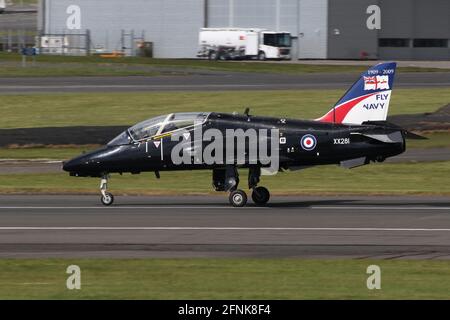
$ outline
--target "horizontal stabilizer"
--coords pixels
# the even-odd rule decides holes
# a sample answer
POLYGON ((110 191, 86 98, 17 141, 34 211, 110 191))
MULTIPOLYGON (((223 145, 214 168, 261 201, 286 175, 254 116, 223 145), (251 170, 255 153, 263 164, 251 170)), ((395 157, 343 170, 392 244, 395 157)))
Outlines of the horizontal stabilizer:
POLYGON ((368 121, 363 123, 363 125, 375 125, 382 126, 386 129, 395 130, 401 131, 403 134, 405 139, 423 140, 427 140, 428 138, 419 135, 405 129, 395 124, 385 121, 368 121))
POLYGON ((405 137, 406 139, 419 140, 428 140, 428 138, 414 133, 409 131, 404 130, 406 131, 404 131, 405 137))
POLYGON ((381 142, 388 143, 400 143, 403 141, 403 137, 400 131, 395 131, 395 132, 387 134, 375 134, 377 133, 372 134, 368 133, 360 133, 354 132, 350 134, 355 134, 364 136, 381 142))

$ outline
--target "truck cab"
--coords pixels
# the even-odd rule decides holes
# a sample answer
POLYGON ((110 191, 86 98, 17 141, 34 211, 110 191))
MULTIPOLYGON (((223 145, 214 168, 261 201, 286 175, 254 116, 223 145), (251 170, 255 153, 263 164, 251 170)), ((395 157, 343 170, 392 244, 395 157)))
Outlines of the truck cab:
POLYGON ((6 5, 6 1, 4 0, 0 0, 0 13, 3 13, 5 11, 6 5))
POLYGON ((291 34, 287 32, 283 32, 263 31, 261 33, 260 46, 258 56, 258 60, 273 59, 291 59, 291 34))

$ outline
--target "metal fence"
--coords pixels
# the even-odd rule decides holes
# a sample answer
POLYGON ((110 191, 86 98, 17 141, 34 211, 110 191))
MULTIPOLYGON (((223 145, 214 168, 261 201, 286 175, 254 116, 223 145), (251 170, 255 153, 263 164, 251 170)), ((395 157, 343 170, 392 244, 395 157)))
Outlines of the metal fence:
POLYGON ((90 54, 91 43, 90 30, 84 30, 84 31, 75 33, 71 32, 66 33, 66 32, 46 34, 40 32, 36 40, 36 46, 39 50, 39 54, 58 55, 66 55, 81 56, 90 54))
POLYGON ((20 52, 22 48, 27 47, 31 47, 35 46, 37 33, 36 31, 24 30, 2 30, 0 33, 0 51, 13 52, 20 52))
POLYGON ((148 51, 152 51, 152 48, 148 48, 149 42, 145 42, 145 35, 144 31, 139 32, 122 30, 117 35, 110 37, 118 40, 113 46, 109 45, 109 37, 102 38, 97 34, 94 40, 89 30, 62 30, 58 32, 50 33, 44 33, 40 31, 22 30, 9 30, 0 32, 0 51, 15 52, 21 52, 22 48, 31 47, 38 48, 39 54, 56 55, 62 55, 83 56, 93 54, 97 54, 114 52, 118 52, 126 56, 132 56, 141 55, 148 51))

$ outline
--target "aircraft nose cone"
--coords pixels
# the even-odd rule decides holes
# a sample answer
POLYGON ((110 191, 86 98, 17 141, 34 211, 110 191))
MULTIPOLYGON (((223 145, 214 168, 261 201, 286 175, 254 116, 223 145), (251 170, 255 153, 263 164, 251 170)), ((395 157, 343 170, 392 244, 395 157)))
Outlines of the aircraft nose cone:
POLYGON ((80 159, 78 158, 74 158, 74 159, 64 162, 63 163, 63 170, 69 172, 74 172, 78 171, 81 167, 82 163, 80 159))

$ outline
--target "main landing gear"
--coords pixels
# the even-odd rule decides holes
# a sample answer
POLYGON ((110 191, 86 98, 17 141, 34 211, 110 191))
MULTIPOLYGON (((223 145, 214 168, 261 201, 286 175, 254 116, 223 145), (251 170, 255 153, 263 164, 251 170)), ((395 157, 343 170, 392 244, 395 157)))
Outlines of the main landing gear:
POLYGON ((260 186, 255 188, 254 188, 252 192, 252 198, 255 203, 256 204, 261 205, 266 205, 270 198, 270 194, 267 188, 260 186))
POLYGON ((106 206, 108 206, 112 205, 114 201, 114 197, 111 193, 107 192, 107 188, 108 180, 109 176, 106 174, 107 175, 103 175, 101 180, 100 187, 101 195, 102 193, 101 199, 101 203, 106 206))
MULTIPOLYGON (((247 204, 248 198, 246 192, 237 188, 239 184, 239 175, 236 166, 228 166, 224 169, 217 169, 213 170, 213 185, 216 191, 229 191, 229 201, 232 206, 237 207, 243 207, 247 204)), ((252 191, 251 197, 254 203, 261 206, 267 204, 270 198, 270 194, 267 188, 261 186, 257 186, 260 180, 261 171, 259 166, 254 166, 249 169, 248 183, 249 187, 252 191)))
POLYGON ((245 192, 243 190, 237 189, 238 190, 231 191, 229 197, 230 204, 231 204, 235 207, 242 207, 246 205, 247 201, 247 196, 245 192))
POLYGON ((260 181, 261 170, 259 166, 253 166, 249 168, 248 184, 250 189, 252 189, 252 199, 256 205, 266 205, 270 198, 270 194, 267 188, 261 186, 257 186, 260 181))

